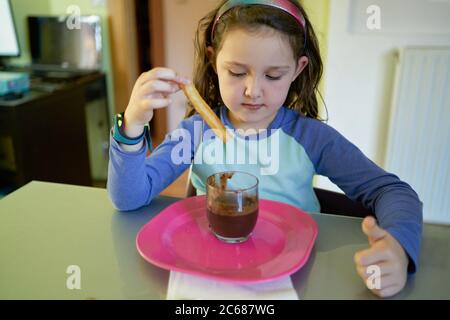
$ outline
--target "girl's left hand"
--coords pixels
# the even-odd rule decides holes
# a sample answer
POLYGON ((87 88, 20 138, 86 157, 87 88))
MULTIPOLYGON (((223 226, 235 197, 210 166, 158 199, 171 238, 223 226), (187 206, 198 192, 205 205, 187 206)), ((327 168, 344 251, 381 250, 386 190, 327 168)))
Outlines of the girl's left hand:
POLYGON ((354 256, 357 272, 371 291, 379 297, 390 297, 402 290, 406 283, 407 277, 408 258, 403 248, 393 236, 385 230, 379 227, 374 217, 369 216, 364 219, 362 223, 362 230, 368 237, 370 248, 357 252, 354 256), (373 269, 368 267, 377 266, 373 269), (378 275, 380 279, 375 279, 378 275))

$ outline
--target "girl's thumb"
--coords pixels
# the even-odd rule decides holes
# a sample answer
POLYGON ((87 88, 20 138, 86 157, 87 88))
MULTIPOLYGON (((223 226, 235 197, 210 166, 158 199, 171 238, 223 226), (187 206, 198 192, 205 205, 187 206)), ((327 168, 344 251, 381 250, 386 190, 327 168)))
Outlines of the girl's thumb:
POLYGON ((362 223, 362 229, 365 235, 369 237, 369 241, 375 241, 380 240, 380 239, 385 237, 387 233, 385 230, 378 226, 377 222, 376 221, 373 216, 369 216, 365 218, 364 219, 362 223))

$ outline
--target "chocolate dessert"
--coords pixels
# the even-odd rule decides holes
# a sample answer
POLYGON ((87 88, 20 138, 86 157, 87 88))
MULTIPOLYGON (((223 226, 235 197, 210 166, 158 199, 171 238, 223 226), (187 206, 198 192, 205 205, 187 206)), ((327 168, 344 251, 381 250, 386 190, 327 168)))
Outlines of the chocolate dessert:
POLYGON ((217 234, 223 237, 232 238, 247 237, 255 227, 258 215, 258 207, 255 198, 246 198, 244 201, 244 206, 242 211, 239 211, 238 205, 236 204, 219 201, 211 207, 208 207, 207 212, 210 225, 217 234))
POLYGON ((228 180, 232 178, 235 173, 229 172, 220 174, 219 180, 216 174, 208 178, 208 191, 207 214, 210 227, 215 234, 217 236, 223 240, 231 242, 240 242, 245 240, 253 230, 256 224, 258 216, 258 195, 256 187, 250 190, 231 190, 227 188, 228 184, 228 180))

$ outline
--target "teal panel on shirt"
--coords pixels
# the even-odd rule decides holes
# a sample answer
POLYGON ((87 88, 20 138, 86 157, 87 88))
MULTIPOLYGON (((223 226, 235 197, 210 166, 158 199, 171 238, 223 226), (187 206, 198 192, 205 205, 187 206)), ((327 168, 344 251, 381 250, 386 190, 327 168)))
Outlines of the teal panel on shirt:
POLYGON ((205 183, 208 176, 218 172, 229 171, 242 171, 255 175, 259 180, 259 192, 260 198, 278 201, 290 204, 309 212, 320 212, 320 206, 312 186, 312 180, 315 173, 314 167, 305 150, 294 138, 288 135, 282 129, 276 129, 268 136, 247 140, 237 134, 231 141, 227 142, 225 152, 225 147, 219 139, 208 139, 200 143, 196 151, 192 171, 191 180, 199 196, 206 193, 205 183), (230 161, 224 162, 226 156, 230 161))

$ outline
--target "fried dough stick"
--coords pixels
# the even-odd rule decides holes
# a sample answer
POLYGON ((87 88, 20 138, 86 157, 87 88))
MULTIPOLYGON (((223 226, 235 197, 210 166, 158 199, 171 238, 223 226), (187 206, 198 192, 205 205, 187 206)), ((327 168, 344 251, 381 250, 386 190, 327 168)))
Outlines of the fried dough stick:
POLYGON ((195 109, 211 128, 222 141, 226 143, 229 136, 225 127, 218 117, 204 100, 199 93, 195 87, 191 82, 190 84, 182 85, 182 89, 189 100, 192 104, 195 109))

